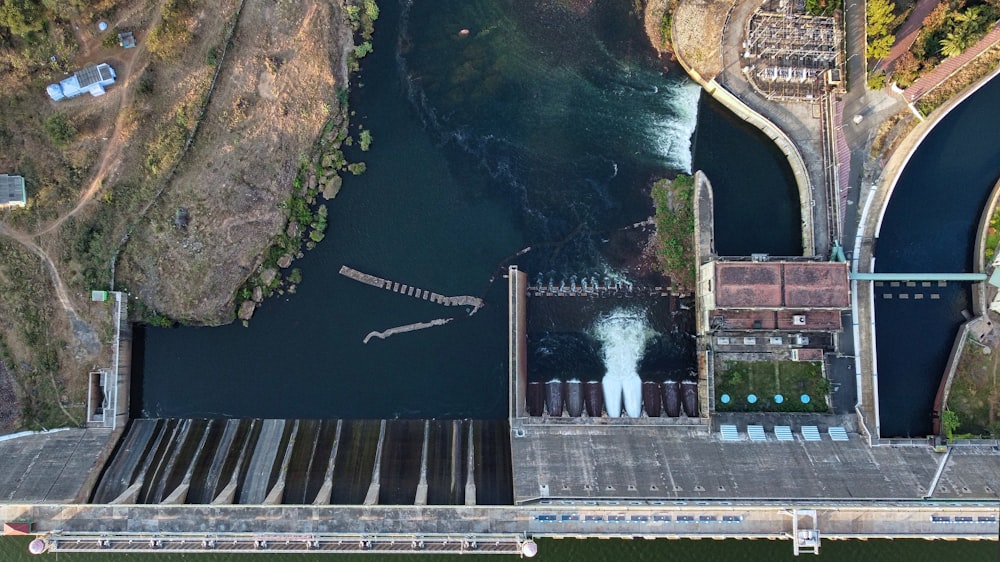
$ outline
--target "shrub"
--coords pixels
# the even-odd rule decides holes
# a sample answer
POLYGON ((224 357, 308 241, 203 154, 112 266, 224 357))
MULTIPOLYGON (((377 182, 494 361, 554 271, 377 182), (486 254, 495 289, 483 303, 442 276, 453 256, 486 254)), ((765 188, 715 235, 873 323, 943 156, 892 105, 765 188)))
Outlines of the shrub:
POLYGON ((180 52, 189 42, 192 36, 187 20, 190 8, 186 0, 168 0, 164 6, 160 21, 147 38, 146 43, 150 52, 161 59, 169 60, 178 57, 180 52))
POLYGON ((370 147, 372 140, 371 134, 369 130, 366 129, 361 131, 359 138, 360 147, 362 151, 368 151, 370 147))
POLYGON ((69 119, 60 112, 51 116, 45 121, 44 126, 46 132, 53 144, 59 147, 63 147, 69 144, 75 137, 77 133, 77 129, 69 119))

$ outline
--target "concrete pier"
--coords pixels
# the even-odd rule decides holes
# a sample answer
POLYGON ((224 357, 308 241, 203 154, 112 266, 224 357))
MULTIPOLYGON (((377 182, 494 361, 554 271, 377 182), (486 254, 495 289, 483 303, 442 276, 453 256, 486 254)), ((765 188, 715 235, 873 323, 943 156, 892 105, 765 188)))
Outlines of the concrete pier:
POLYGON ((483 300, 477 297, 464 295, 458 296, 447 296, 417 288, 364 273, 344 265, 340 268, 339 273, 344 276, 359 282, 378 288, 382 288, 405 295, 447 306, 464 306, 471 307, 470 316, 474 314, 484 305, 483 300))

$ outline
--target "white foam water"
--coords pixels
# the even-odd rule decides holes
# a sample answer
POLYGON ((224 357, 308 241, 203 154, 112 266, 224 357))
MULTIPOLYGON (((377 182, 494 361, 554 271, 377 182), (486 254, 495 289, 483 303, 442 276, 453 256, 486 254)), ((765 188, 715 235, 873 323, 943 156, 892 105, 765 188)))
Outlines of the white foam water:
POLYGON ((609 314, 601 317, 594 324, 594 334, 597 340, 601 342, 606 373, 602 380, 606 409, 610 417, 620 417, 623 401, 626 414, 633 418, 640 417, 642 408, 641 381, 637 372, 638 363, 642 357, 646 344, 655 333, 650 327, 643 311, 624 309, 616 309, 609 314))
POLYGON ((701 87, 694 82, 686 81, 672 85, 667 91, 656 94, 663 98, 663 104, 671 111, 667 112, 650 113, 646 120, 647 126, 646 135, 651 150, 665 162, 687 173, 692 173, 692 140, 697 124, 699 98, 701 94, 701 87))

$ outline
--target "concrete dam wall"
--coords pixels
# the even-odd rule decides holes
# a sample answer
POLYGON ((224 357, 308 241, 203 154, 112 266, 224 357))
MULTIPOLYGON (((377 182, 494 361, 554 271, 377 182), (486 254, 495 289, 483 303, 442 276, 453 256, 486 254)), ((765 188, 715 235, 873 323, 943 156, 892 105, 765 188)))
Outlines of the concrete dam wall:
POLYGON ((331 505, 509 505, 513 501, 508 422, 502 421, 434 420, 140 419, 132 421, 90 495, 90 502, 100 504, 331 505))

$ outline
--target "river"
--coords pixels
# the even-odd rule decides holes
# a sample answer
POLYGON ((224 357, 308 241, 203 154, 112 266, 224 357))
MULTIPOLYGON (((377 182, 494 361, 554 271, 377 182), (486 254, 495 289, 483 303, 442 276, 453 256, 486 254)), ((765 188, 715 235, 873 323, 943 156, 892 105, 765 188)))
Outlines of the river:
MULTIPOLYGON (((561 281, 574 275, 622 279, 611 234, 652 214, 649 186, 654 179, 701 167, 714 179, 719 209, 718 249, 724 253, 798 254, 798 207, 789 169, 780 153, 757 131, 728 117, 715 103, 699 102, 700 89, 678 70, 667 71, 650 48, 631 5, 609 0, 588 3, 448 2, 384 3, 372 54, 366 59, 352 103, 356 122, 373 132, 372 150, 350 155, 367 163, 366 174, 350 178, 330 208, 327 240, 298 263, 305 277, 297 292, 265 303, 246 329, 238 324, 217 328, 147 329, 136 356, 141 357, 133 401, 136 416, 237 417, 456 417, 501 418, 506 416, 506 288, 502 278, 488 287, 487 281, 521 248, 535 248, 517 261, 521 269, 561 281), (367 287, 336 274, 341 264, 446 295, 484 296, 487 306, 474 315, 367 287), (362 344, 368 332, 443 317, 456 317, 446 325, 362 344)), ((668 346, 676 356, 646 358, 650 364, 693 363, 689 346, 668 346)))

